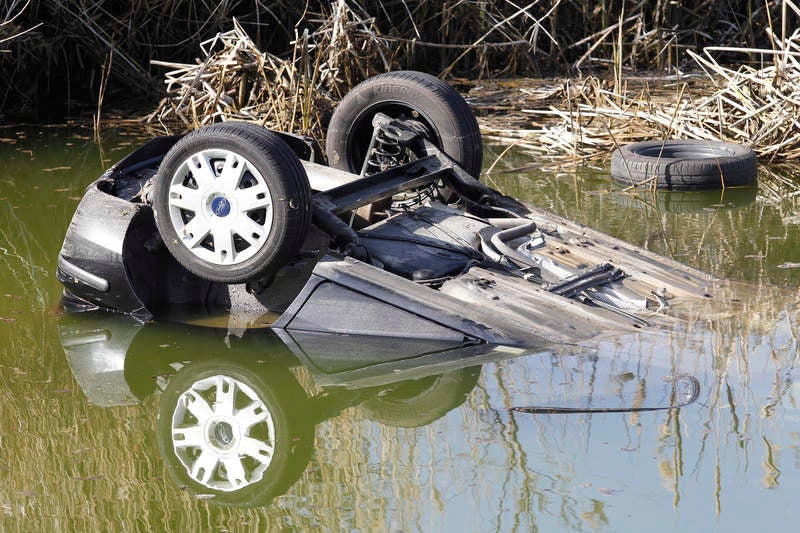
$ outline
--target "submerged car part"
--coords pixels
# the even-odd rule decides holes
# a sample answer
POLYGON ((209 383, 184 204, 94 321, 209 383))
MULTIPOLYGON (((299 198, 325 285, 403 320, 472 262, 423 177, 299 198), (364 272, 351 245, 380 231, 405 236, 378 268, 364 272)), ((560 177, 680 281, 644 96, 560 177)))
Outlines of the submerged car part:
POLYGON ((579 414, 602 413, 632 413, 678 409, 694 403, 699 397, 701 391, 700 382, 692 375, 678 375, 676 376, 663 376, 662 381, 668 385, 665 389, 663 395, 668 401, 661 400, 656 402, 633 405, 613 406, 593 406, 589 404, 581 405, 577 402, 572 405, 561 404, 518 406, 512 407, 511 411, 533 414, 579 414))

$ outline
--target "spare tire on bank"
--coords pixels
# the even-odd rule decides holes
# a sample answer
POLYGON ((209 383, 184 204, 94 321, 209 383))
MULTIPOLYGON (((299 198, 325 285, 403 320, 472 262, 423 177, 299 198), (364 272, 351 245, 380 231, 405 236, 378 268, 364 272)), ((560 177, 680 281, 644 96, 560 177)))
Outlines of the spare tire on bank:
POLYGON ((638 142, 623 146, 613 152, 611 163, 611 177, 622 185, 643 185, 652 186, 658 189, 679 190, 706 189, 750 185, 756 182, 757 164, 755 152, 747 146, 728 142, 700 140, 680 140, 675 139, 638 142))

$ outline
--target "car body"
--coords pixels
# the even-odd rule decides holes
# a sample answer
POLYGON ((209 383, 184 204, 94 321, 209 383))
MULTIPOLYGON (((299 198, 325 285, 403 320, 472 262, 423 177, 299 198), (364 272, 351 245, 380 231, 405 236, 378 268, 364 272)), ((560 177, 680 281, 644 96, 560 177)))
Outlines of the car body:
POLYGON ((730 285, 687 266, 508 197, 475 180, 435 146, 425 140, 415 160, 369 176, 361 176, 320 164, 314 157, 320 152, 309 139, 280 133, 301 160, 312 191, 314 220, 302 246, 290 260, 267 279, 256 279, 243 283, 223 283, 201 279, 176 261, 161 240, 146 190, 168 151, 181 136, 155 138, 122 160, 88 187, 68 229, 59 258, 58 277, 65 286, 65 300, 74 307, 98 307, 124 313, 145 321, 174 306, 221 307, 233 314, 266 318, 273 328, 304 335, 335 334, 413 338, 446 343, 482 343, 521 346, 553 342, 572 343, 610 332, 671 325, 727 300, 730 285), (409 191, 414 194, 435 183, 456 191, 457 201, 451 204, 429 200, 396 206, 389 215, 356 231, 346 222, 354 211, 409 191))

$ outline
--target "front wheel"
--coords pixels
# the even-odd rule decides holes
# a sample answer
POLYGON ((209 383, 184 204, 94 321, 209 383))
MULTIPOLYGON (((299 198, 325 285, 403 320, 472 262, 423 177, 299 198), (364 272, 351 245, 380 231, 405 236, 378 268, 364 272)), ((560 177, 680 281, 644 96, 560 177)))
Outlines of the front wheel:
POLYGON ((305 171, 296 155, 275 133, 252 124, 231 122, 211 125, 186 135, 167 153, 158 170, 153 191, 153 203, 156 225, 169 251, 186 269, 206 280, 228 283, 237 283, 268 276, 286 263, 300 248, 307 234, 311 217, 310 189, 305 171))

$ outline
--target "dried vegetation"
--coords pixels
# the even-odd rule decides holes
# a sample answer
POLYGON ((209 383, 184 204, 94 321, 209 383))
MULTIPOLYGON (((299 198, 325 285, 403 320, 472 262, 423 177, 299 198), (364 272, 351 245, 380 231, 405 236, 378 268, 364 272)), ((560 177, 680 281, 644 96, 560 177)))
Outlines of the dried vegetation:
MULTIPOLYGON (((601 70, 641 69, 673 72, 692 63, 685 51, 712 45, 762 47, 772 46, 765 32, 771 20, 779 18, 783 0, 732 0, 724 3, 706 0, 694 4, 656 0, 629 0, 589 2, 569 2, 562 0, 495 0, 421 0, 333 1, 328 0, 251 2, 233 0, 223 3, 168 0, 138 0, 122 3, 97 0, 55 0, 31 3, 13 23, 21 30, 36 28, 3 45, 10 51, 0 55, 0 66, 6 75, 0 81, 0 112, 59 106, 77 106, 76 100, 94 104, 105 79, 107 104, 130 102, 132 97, 159 94, 161 70, 150 67, 152 58, 185 64, 193 63, 198 44, 231 29, 234 17, 259 49, 284 59, 294 57, 297 39, 315 33, 344 4, 354 20, 368 21, 374 43, 391 52, 385 58, 391 68, 417 69, 447 77, 462 76, 477 79, 517 76, 584 75, 601 70), (103 70, 115 58, 106 76, 103 70)), ((0 13, 18 13, 21 0, 0 0, 0 13)))
MULTIPOLYGON (((7 6, 5 11, 0 10, 0 40, 0 45, 22 37, 28 32, 36 30, 43 23, 37 23, 30 27, 21 26, 16 22, 22 15, 30 3, 30 0, 23 5, 15 3, 7 6)), ((9 50, 0 49, 0 53, 9 53, 9 50)))
MULTIPOLYGON (((787 33, 800 12, 791 0, 778 3, 766 3, 756 10, 748 3, 751 24, 726 37, 736 43, 747 38, 757 19, 766 18, 764 33, 770 48, 731 46, 704 47, 701 53, 686 48, 677 32, 664 42, 664 33, 648 29, 643 9, 627 17, 620 11, 618 20, 565 48, 585 47, 585 51, 572 64, 576 69, 602 61, 595 56, 610 45, 610 76, 592 75, 554 85, 524 84, 498 90, 472 89, 472 104, 486 113, 481 123, 487 138, 513 142, 544 156, 578 162, 607 155, 616 145, 646 139, 672 137, 727 140, 749 144, 765 159, 795 159, 800 157, 800 125, 795 118, 800 98, 799 32, 787 33), (657 78, 631 76, 631 66, 641 65, 648 57, 659 66, 666 60, 673 73, 657 78), (679 56, 690 62, 695 74, 687 75, 677 67, 679 56), (498 120, 497 112, 518 111, 511 120, 498 120), (779 15, 780 27, 774 30, 771 11, 779 15), (662 53, 650 54, 657 43, 662 53)), ((168 96, 147 120, 166 126, 177 120, 183 126, 198 127, 211 121, 236 119, 256 121, 273 128, 321 136, 326 117, 337 100, 357 82, 370 75, 396 67, 408 40, 382 34, 374 17, 365 17, 344 0, 336 1, 327 15, 307 16, 311 29, 295 33, 292 52, 284 58, 260 51, 241 25, 201 44, 203 57, 194 64, 153 63, 173 69, 166 74, 168 96)), ((462 50, 441 72, 451 74, 456 64, 468 54, 477 54, 485 66, 493 48, 505 43, 510 50, 525 41, 531 52, 545 53, 536 44, 543 34, 549 42, 558 42, 553 30, 559 1, 537 18, 530 14, 537 1, 501 18, 493 14, 491 29, 468 45, 437 45, 448 51, 462 50), (511 32, 518 17, 529 18, 531 33, 511 32), (507 37, 505 42, 486 43, 494 31, 507 37)), ((434 47, 432 42, 417 42, 421 47, 434 47)))
POLYGON ((147 118, 148 124, 157 124, 169 131, 175 123, 193 128, 221 120, 243 120, 257 122, 273 129, 320 136, 333 105, 354 85, 367 77, 390 69, 389 50, 376 36, 373 19, 362 19, 341 0, 332 5, 333 11, 329 17, 319 19, 317 30, 295 35, 292 54, 286 59, 260 51, 242 27, 234 19, 234 29, 201 43, 202 58, 193 64, 181 64, 158 61, 152 63, 170 69, 165 76, 167 95, 147 118))
POLYGON ((783 2, 781 30, 768 27, 766 33, 772 44, 771 48, 707 47, 700 53, 690 50, 685 52, 706 75, 676 75, 655 79, 615 75, 611 80, 591 76, 578 80, 569 80, 554 86, 519 87, 511 90, 490 91, 486 94, 476 93, 475 106, 491 109, 512 108, 527 116, 503 124, 485 119, 482 124, 486 137, 515 143, 539 154, 577 162, 605 156, 618 145, 647 139, 668 138, 716 139, 748 144, 765 160, 794 160, 800 157, 800 68, 800 29, 788 34, 786 29, 800 14, 800 9, 790 0, 783 2), (739 61, 729 60, 738 55, 739 61))
POLYGON ((43 85, 24 80, 24 72, 49 72, 64 79, 68 98, 76 80, 88 83, 96 101, 98 122, 102 107, 119 102, 119 94, 168 92, 148 121, 165 129, 195 128, 214 121, 234 119, 256 121, 273 128, 319 136, 334 103, 357 82, 376 73, 399 68, 412 68, 433 72, 471 89, 471 103, 483 113, 482 126, 487 137, 511 142, 563 162, 604 157, 617 144, 652 138, 682 137, 729 140, 751 144, 763 158, 792 160, 800 157, 800 129, 798 125, 800 32, 792 30, 800 19, 800 12, 792 0, 744 0, 721 3, 709 0, 690 6, 675 2, 633 1, 586 3, 537 0, 522 3, 506 0, 496 2, 424 0, 420 2, 341 0, 300 4, 279 0, 270 4, 231 2, 211 7, 205 4, 138 0, 122 11, 98 1, 60 0, 19 8, 19 1, 0 0, 0 13, 8 13, 0 27, 0 40, 14 27, 19 37, 5 43, 11 49, 0 60, 16 59, 2 88, 2 104, 31 102, 43 85), (487 89, 501 76, 568 74, 571 80, 548 85, 521 83, 498 90, 487 89), (657 72, 654 78, 642 77, 641 71, 657 72), (518 111, 511 120, 503 120, 509 111, 518 111), (166 67, 165 85, 158 80, 166 67))

